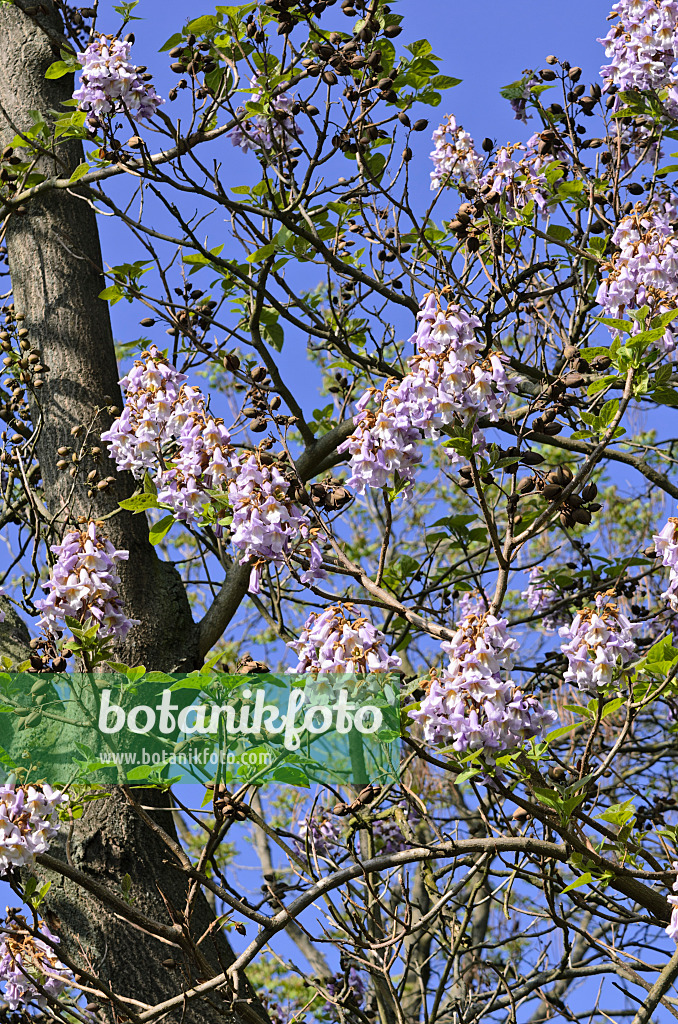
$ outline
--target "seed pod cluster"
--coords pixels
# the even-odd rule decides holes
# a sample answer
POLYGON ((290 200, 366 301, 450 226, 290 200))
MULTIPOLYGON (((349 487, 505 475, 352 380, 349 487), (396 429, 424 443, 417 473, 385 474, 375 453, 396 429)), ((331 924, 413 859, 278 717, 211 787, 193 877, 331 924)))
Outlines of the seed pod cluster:
MULTIPOLYGON (((30 666, 28 671, 35 674, 45 673, 64 672, 67 668, 67 659, 73 656, 71 651, 65 650, 62 654, 57 647, 57 637, 50 634, 46 636, 32 639, 29 644, 31 652, 29 656, 30 666)), ((51 688, 50 682, 46 680, 34 684, 31 689, 35 704, 39 706, 46 702, 48 694, 51 688)))
MULTIPOLYGON (((580 494, 570 494, 560 508, 559 521, 564 528, 572 528, 578 525, 591 525, 593 513, 600 510, 602 506, 594 500, 597 495, 597 487, 595 483, 591 482, 584 486, 580 494)), ((563 490, 571 483, 574 473, 566 466, 560 466, 548 473, 545 479, 538 480, 537 489, 544 498, 550 503, 561 503, 563 490)))
POLYGON ((229 791, 225 785, 221 782, 216 789, 213 783, 207 783, 206 788, 214 791, 213 805, 216 818, 232 817, 235 821, 243 821, 247 819, 249 808, 244 802, 235 798, 229 791))
POLYGON ((359 810, 373 802, 379 795, 381 791, 381 787, 377 785, 371 784, 362 789, 356 798, 349 804, 345 802, 338 802, 332 809, 332 813, 339 816, 345 816, 351 813, 359 810))

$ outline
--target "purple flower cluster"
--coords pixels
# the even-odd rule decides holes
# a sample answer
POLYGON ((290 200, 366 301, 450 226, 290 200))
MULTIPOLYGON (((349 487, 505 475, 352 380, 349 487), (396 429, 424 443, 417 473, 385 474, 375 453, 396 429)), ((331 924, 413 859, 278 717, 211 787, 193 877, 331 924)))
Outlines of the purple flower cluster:
POLYGON ((340 830, 337 819, 329 814, 325 808, 319 808, 312 814, 300 820, 298 827, 298 838, 306 847, 306 844, 320 856, 327 854, 332 846, 340 844, 340 830))
POLYGON ((8 782, 0 787, 0 876, 15 867, 32 867, 37 855, 49 850, 49 841, 59 832, 58 807, 68 802, 68 796, 46 784, 38 788, 31 785, 20 787, 8 782))
MULTIPOLYGON (((292 112, 294 101, 292 97, 286 93, 281 93, 270 100, 270 114, 259 114, 248 118, 246 108, 241 106, 237 108, 236 113, 240 121, 227 135, 234 146, 240 147, 242 151, 256 150, 271 151, 275 149, 285 149, 290 140, 294 140, 304 132, 297 124, 292 112)), ((261 104, 263 94, 260 90, 252 94, 252 103, 261 104)), ((252 82, 252 88, 256 87, 256 83, 252 82)))
POLYGON ((673 0, 620 0, 611 8, 616 20, 605 38, 597 40, 605 46, 606 56, 611 63, 601 68, 601 76, 622 90, 631 91, 653 90, 662 94, 667 101, 667 109, 674 117, 678 109, 678 82, 676 64, 678 60, 678 4, 673 0))
POLYGON ((103 638, 111 636, 124 639, 132 626, 138 622, 126 617, 117 588, 120 583, 117 567, 118 563, 128 559, 129 553, 124 550, 116 550, 110 540, 96 532, 104 525, 91 521, 85 530, 74 530, 67 533, 60 544, 52 546, 51 550, 57 557, 48 581, 42 585, 48 596, 34 603, 41 612, 40 627, 58 632, 64 628, 66 615, 75 618, 84 625, 100 624, 99 636, 103 638))
POLYGON ((510 212, 524 207, 533 200, 540 212, 545 209, 549 192, 562 176, 561 172, 550 186, 545 173, 546 167, 557 159, 558 153, 552 150, 547 154, 539 154, 540 135, 534 134, 525 145, 516 144, 499 147, 491 166, 478 184, 482 187, 490 185, 491 189, 503 196, 510 212))
POLYGON ((530 75, 523 79, 522 86, 522 91, 520 95, 514 96, 510 99, 510 104, 516 119, 526 123, 531 116, 526 114, 527 102, 530 98, 532 88, 539 84, 539 79, 530 75))
MULTIPOLYGON (((299 821, 299 839, 316 851, 320 856, 330 852, 331 848, 342 845, 341 829, 337 820, 324 808, 318 808, 315 813, 299 821)), ((372 818, 371 825, 377 853, 389 854, 405 848, 407 844, 400 827, 394 817, 372 818)))
POLYGON ((385 636, 365 617, 353 618, 353 609, 351 604, 329 605, 322 613, 312 612, 305 623, 300 638, 286 644, 298 654, 298 663, 291 671, 296 674, 336 673, 365 675, 373 673, 388 673, 400 667, 401 659, 396 655, 389 655, 384 644, 385 636))
POLYGON ((51 947, 44 939, 56 944, 60 941, 48 928, 45 923, 41 921, 38 932, 43 938, 31 934, 25 920, 16 913, 9 914, 9 908, 6 921, 0 925, 3 934, 0 940, 0 982, 3 986, 3 996, 10 1010, 45 1009, 49 1006, 46 996, 36 986, 40 986, 48 995, 57 998, 74 979, 69 969, 60 961, 51 947))
POLYGON ((661 596, 669 605, 673 611, 678 611, 678 518, 670 517, 658 535, 653 537, 656 554, 662 559, 662 566, 669 568, 669 583, 667 589, 661 596))
POLYGON ((432 137, 434 148, 430 155, 435 169, 430 174, 432 190, 437 190, 442 186, 453 182, 477 180, 482 159, 475 149, 472 137, 456 121, 455 116, 450 114, 434 131, 432 137))
POLYGON ((186 384, 187 376, 177 371, 153 346, 120 382, 125 394, 125 407, 108 432, 102 433, 102 440, 108 441, 110 454, 119 469, 130 470, 138 480, 147 472, 155 476, 159 501, 170 508, 178 520, 190 522, 200 518, 204 507, 210 500, 210 489, 222 489, 233 474, 231 438, 222 420, 209 415, 201 389, 186 384))
MULTIPOLYGON (((549 192, 563 176, 562 170, 555 174, 555 179, 550 185, 545 172, 548 166, 558 160, 560 155, 554 141, 550 140, 548 152, 544 151, 540 135, 534 133, 526 144, 518 143, 499 147, 489 168, 481 176, 482 158, 475 150, 472 138, 457 124, 452 114, 433 133, 434 148, 430 154, 434 168, 430 175, 432 191, 449 184, 471 183, 484 195, 493 192, 503 196, 510 212, 523 208, 532 200, 541 212, 546 208, 549 192)), ((513 101, 524 111, 525 100, 513 101)))
MULTIPOLYGON (((678 235, 672 226, 678 218, 678 211, 673 203, 662 204, 653 204, 649 210, 637 209, 631 214, 622 218, 613 235, 613 242, 621 248, 606 265, 608 275, 598 290, 597 301, 602 307, 604 316, 622 318, 625 311, 638 309, 647 304, 650 317, 678 308, 678 235)), ((677 347, 673 332, 668 326, 663 338, 654 343, 663 353, 670 353, 677 347)), ((634 334, 645 328, 637 321, 634 326, 634 334)), ((619 332, 613 331, 614 336, 619 336, 619 332)))
POLYGON ((410 712, 410 716, 423 724, 426 741, 434 744, 451 741, 454 749, 460 752, 482 750, 488 763, 493 764, 498 754, 521 745, 526 740, 541 733, 556 717, 553 712, 545 710, 536 698, 524 695, 511 678, 501 678, 510 672, 517 643, 508 636, 506 619, 498 619, 489 613, 479 617, 472 614, 462 619, 452 640, 440 646, 451 658, 441 675, 432 677, 429 690, 418 711, 410 712))
MULTIPOLYGON (((264 464, 259 456, 254 453, 245 458, 229 485, 228 492, 233 514, 231 537, 233 545, 241 554, 241 563, 256 559, 257 563, 253 568, 250 583, 250 592, 258 592, 261 561, 268 560, 281 565, 298 542, 309 538, 310 521, 305 512, 288 497, 289 483, 275 466, 264 464)), ((302 576, 302 583, 325 577, 327 573, 320 567, 322 557, 319 546, 311 540, 310 568, 302 576)))
POLYGON ((72 94, 82 110, 90 111, 88 121, 95 123, 101 115, 124 110, 137 121, 154 116, 158 107, 165 102, 156 93, 153 85, 143 79, 140 70, 129 62, 131 43, 121 41, 112 37, 101 35, 93 40, 84 52, 78 55, 77 59, 82 66, 81 87, 72 94))
MULTIPOLYGON (((339 997, 343 999, 348 996, 354 1002, 361 1006, 363 1002, 366 990, 365 984, 362 978, 358 972, 354 967, 350 967, 347 976, 340 975, 329 980, 327 984, 327 988, 330 995, 334 997, 339 997)), ((329 1010, 334 1009, 334 1004, 329 1002, 325 1005, 329 1010)))
POLYGON ((187 376, 179 372, 153 347, 120 382, 125 394, 125 408, 108 431, 101 435, 119 469, 129 470, 140 480, 147 472, 155 479, 158 502, 170 509, 178 520, 200 524, 212 499, 227 492, 233 512, 231 539, 243 563, 255 558, 250 590, 258 591, 261 563, 267 559, 281 565, 301 539, 310 564, 300 579, 305 583, 326 577, 319 545, 311 539, 310 518, 288 497, 289 483, 274 465, 263 464, 260 454, 253 453, 241 458, 237 456, 224 422, 210 414, 201 389, 187 385, 187 376))
POLYGON ((356 430, 337 450, 349 450, 351 457, 351 475, 347 483, 363 494, 367 488, 383 488, 397 477, 401 483, 413 481, 415 468, 422 460, 422 443, 425 439, 436 440, 444 426, 454 423, 473 429, 475 443, 482 451, 485 437, 475 425, 479 417, 487 416, 494 422, 511 389, 501 358, 495 354, 480 362, 477 357, 481 346, 474 333, 480 325, 476 317, 468 314, 457 305, 451 305, 443 312, 434 293, 424 299, 418 318, 419 326, 411 341, 416 347, 416 354, 408 360, 409 373, 397 384, 389 379, 383 391, 367 390, 357 402, 356 430), (376 402, 376 410, 367 407, 376 402))
POLYGON ((564 609, 549 614, 549 610, 553 603, 560 600, 560 594, 544 576, 544 569, 540 566, 536 566, 529 570, 529 580, 527 588, 521 593, 521 597, 535 614, 546 613, 540 623, 546 631, 553 631, 566 621, 567 613, 564 609))
POLYGON ((612 683, 614 678, 622 674, 626 665, 632 660, 636 652, 634 637, 639 628, 638 624, 631 623, 611 599, 611 593, 596 594, 594 608, 588 607, 577 613, 571 625, 560 627, 559 634, 564 640, 560 648, 569 661, 563 681, 575 683, 582 692, 596 695, 612 683))

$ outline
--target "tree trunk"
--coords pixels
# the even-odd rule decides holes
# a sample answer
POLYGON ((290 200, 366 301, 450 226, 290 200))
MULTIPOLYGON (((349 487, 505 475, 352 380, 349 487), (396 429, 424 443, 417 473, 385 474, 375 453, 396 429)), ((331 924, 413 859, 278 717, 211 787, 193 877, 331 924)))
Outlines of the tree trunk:
MULTIPOLYGON (((24 315, 31 345, 40 350, 42 362, 49 368, 34 416, 44 419, 36 450, 44 483, 44 499, 59 536, 80 515, 96 519, 113 512, 134 487, 129 474, 117 474, 110 460, 97 461, 87 453, 113 419, 107 407, 122 405, 108 305, 97 297, 105 285, 95 212, 78 190, 48 190, 28 202, 26 214, 12 213, 6 237, 16 312, 24 315), (78 451, 88 430, 87 449, 75 478, 57 468, 57 448, 67 445, 78 451), (101 477, 116 476, 115 485, 88 498, 87 473, 96 468, 101 477), (74 439, 70 430, 80 424, 86 428, 74 439)), ((47 901, 48 913, 72 958, 110 983, 114 990, 145 1002, 158 1002, 182 990, 200 971, 174 948, 133 928, 58 872, 46 873, 54 885, 47 901), (167 958, 182 962, 177 969, 164 969, 160 963, 167 958)), ((65 845, 50 852, 120 896, 123 876, 130 875, 133 905, 155 921, 172 924, 168 905, 179 911, 185 904, 187 884, 162 841, 140 821, 120 789, 107 798, 89 803, 65 845)), ((159 559, 149 541, 146 517, 125 512, 105 521, 105 531, 116 547, 129 550, 129 561, 121 566, 122 592, 126 613, 140 621, 117 653, 118 659, 156 670, 189 670, 200 664, 197 635, 183 583, 173 567, 159 559)), ((12 3, 0 6, 0 26, 3 42, 0 58, 0 135, 3 145, 32 124, 29 111, 65 110, 59 104, 73 95, 73 77, 46 81, 45 72, 56 57, 52 47, 62 31, 57 14, 48 1, 33 19, 12 3)), ((36 169, 48 176, 66 177, 84 159, 80 141, 72 140, 40 158, 36 169)), ((200 948, 212 972, 220 973, 233 956, 219 928, 200 948)), ((217 996, 213 1006, 193 1004, 163 1019, 199 1023, 225 1018, 217 996)), ((157 806, 156 818, 173 838, 177 838, 165 797, 157 791, 143 791, 142 802, 157 806)), ((214 917, 201 893, 189 929, 200 936, 214 917)), ((23 637, 13 624, 12 643, 0 633, 5 653, 12 654, 23 637)))

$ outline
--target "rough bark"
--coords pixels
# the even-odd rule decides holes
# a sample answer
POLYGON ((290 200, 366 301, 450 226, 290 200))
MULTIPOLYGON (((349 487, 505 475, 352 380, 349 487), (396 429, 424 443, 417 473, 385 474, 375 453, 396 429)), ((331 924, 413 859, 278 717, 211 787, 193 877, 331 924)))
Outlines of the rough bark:
MULTIPOLYGON (((16 311, 24 315, 31 342, 49 369, 34 416, 43 417, 37 452, 44 483, 44 499, 59 534, 80 515, 98 519, 117 509, 118 501, 132 492, 133 482, 126 474, 116 474, 113 464, 84 457, 76 480, 56 467, 58 447, 75 444, 70 430, 80 424, 92 432, 89 447, 112 422, 108 407, 122 405, 108 305, 97 297, 105 286, 95 212, 77 191, 54 190, 30 201, 25 214, 12 214, 6 236, 16 311), (115 486, 88 498, 87 473, 97 467, 101 477, 116 476, 115 486)), ((175 994, 196 970, 177 950, 129 925, 58 872, 46 872, 54 886, 46 905, 70 955, 128 996, 152 1003, 175 994), (172 972, 159 966, 168 956, 183 964, 172 972)), ((163 843, 140 821, 119 789, 106 798, 89 803, 82 818, 75 822, 66 848, 52 850, 56 858, 81 870, 119 895, 123 876, 130 875, 135 905, 150 918, 171 925, 169 906, 183 908, 187 885, 163 843)), ((173 567, 159 559, 148 539, 146 516, 123 513, 106 520, 106 532, 116 546, 131 552, 123 571, 122 594, 128 615, 141 620, 118 655, 121 660, 159 670, 193 669, 199 662, 197 632, 182 582, 173 567)), ((45 70, 56 58, 51 45, 61 32, 58 17, 50 4, 31 19, 14 4, 0 6, 3 45, 0 57, 0 134, 3 144, 31 124, 30 111, 64 110, 59 105, 73 93, 73 77, 46 81, 45 70)), ((40 158, 37 169, 48 176, 66 175, 83 160, 82 144, 73 140, 40 158)), ((233 956, 224 935, 216 928, 215 937, 200 946, 211 971, 220 972, 233 956)), ((196 1023, 225 1019, 223 1006, 192 1005, 188 1010, 163 1019, 196 1023)), ((1 650, 13 656, 25 649, 26 633, 13 621, 0 635, 1 650)), ((145 791, 143 802, 158 805, 157 819, 174 839, 174 823, 161 793, 145 791)), ((214 917, 202 894, 198 899, 190 931, 200 936, 214 917)))
MULTIPOLYGON (((30 343, 40 350, 42 361, 50 368, 40 395, 42 426, 37 448, 47 506, 59 532, 79 515, 100 519, 116 510, 120 499, 130 495, 134 485, 129 474, 118 474, 108 458, 83 457, 76 479, 57 467, 57 448, 67 445, 79 450, 86 433, 74 439, 70 430, 80 424, 92 432, 87 449, 97 444, 99 434, 111 425, 109 407, 122 405, 108 304, 97 297, 105 285, 95 212, 81 195, 59 189, 34 198, 26 207, 27 213, 11 215, 6 238, 16 311, 24 315, 30 343), (87 473, 96 468, 101 478, 117 476, 111 488, 88 497, 87 473)), ((121 656, 131 664, 142 663, 161 669, 193 668, 197 660, 197 634, 182 583, 172 567, 159 559, 149 541, 146 517, 124 512, 106 521, 106 531, 115 545, 130 550, 129 562, 122 568, 124 601, 129 616, 142 620, 129 637, 121 656)), ((0 21, 4 43, 0 60, 0 135, 4 143, 31 125, 30 111, 65 110, 59 105, 73 94, 72 75, 56 80, 45 80, 45 71, 55 59, 48 36, 39 24, 8 3, 0 8, 0 21)), ((81 143, 73 139, 38 160, 36 170, 47 175, 65 177, 84 159, 81 143)), ((38 16, 56 37, 60 29, 55 13, 38 16)))

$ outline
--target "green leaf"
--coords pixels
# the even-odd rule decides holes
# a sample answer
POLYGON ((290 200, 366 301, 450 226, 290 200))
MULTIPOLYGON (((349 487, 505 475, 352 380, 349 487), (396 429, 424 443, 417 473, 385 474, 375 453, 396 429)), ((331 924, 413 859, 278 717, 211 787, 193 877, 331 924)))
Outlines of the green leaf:
POLYGON ((85 175, 90 169, 89 163, 84 162, 79 164, 72 173, 68 182, 72 183, 77 181, 85 175))
POLYGON ((619 399, 611 399, 604 404, 599 415, 599 421, 601 428, 607 428, 613 420, 619 408, 619 399))
POLYGON ((547 230, 548 235, 558 241, 566 241, 571 237, 572 233, 570 229, 562 225, 554 224, 550 224, 547 230))
POLYGON ((625 698, 616 698, 606 703, 601 714, 601 718, 604 718, 618 710, 625 702, 625 698))
POLYGON ((454 779, 456 785, 460 785, 480 773, 481 769, 477 768, 469 768, 466 769, 456 776, 455 781, 454 779))
POLYGON ((633 323, 622 319, 597 316, 593 318, 599 322, 624 333, 630 334, 634 328, 633 323))
POLYGON ((432 45, 426 38, 405 46, 405 49, 409 50, 415 57, 427 57, 432 51, 432 45))
POLYGON ((169 515, 164 517, 158 522, 152 525, 149 531, 149 537, 150 541, 154 546, 160 543, 168 533, 175 521, 173 516, 169 515))
POLYGON ((163 45, 158 52, 165 52, 172 49, 181 43, 183 38, 181 33, 174 33, 163 45))
POLYGON ((561 895, 567 892, 580 887, 586 884, 590 884, 593 880, 593 876, 590 872, 586 872, 576 880, 561 891, 561 895))
POLYGON ((272 323, 266 324, 262 323, 261 332, 263 336, 276 351, 281 352, 284 344, 284 331, 281 325, 277 323, 272 323))
POLYGON ((625 802, 613 805, 605 812, 597 816, 597 820, 602 820, 617 825, 622 826, 634 817, 633 797, 625 802))
POLYGON ((283 766, 276 769, 272 772, 272 778, 279 782, 294 786, 300 786, 308 789, 310 785, 307 774, 301 769, 293 766, 283 766))
POLYGON ((61 60, 53 63, 49 66, 45 74, 45 79, 58 79, 68 74, 73 72, 80 67, 79 62, 75 61, 65 61, 61 60))
POLYGON ((119 506, 124 509, 136 513, 142 512, 149 508, 155 508, 159 507, 157 498, 154 494, 148 493, 142 493, 123 500, 119 502, 119 506))
POLYGON ((113 285, 106 288, 99 293, 98 298, 109 301, 113 306, 124 297, 124 293, 122 289, 119 285, 113 285))
POLYGON ((220 27, 221 19, 213 15, 206 15, 197 18, 190 22, 186 27, 187 32, 197 35, 208 33, 220 27))
POLYGON ((657 328, 664 328, 678 316, 678 309, 673 310, 661 314, 653 318, 650 323, 650 328, 656 329, 657 328))

